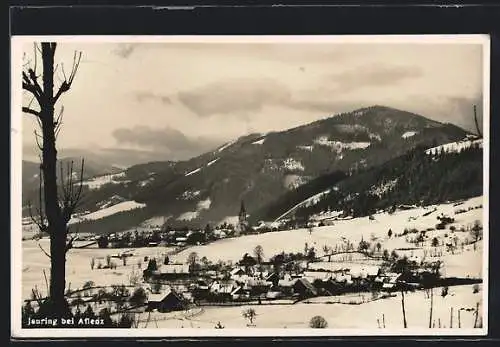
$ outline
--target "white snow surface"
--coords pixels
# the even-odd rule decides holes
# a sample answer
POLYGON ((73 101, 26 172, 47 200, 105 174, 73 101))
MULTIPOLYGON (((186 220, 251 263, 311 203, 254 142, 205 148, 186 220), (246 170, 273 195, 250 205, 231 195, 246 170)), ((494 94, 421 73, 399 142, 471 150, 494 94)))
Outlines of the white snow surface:
POLYGON ((405 139, 411 137, 412 137, 418 133, 415 131, 408 131, 404 133, 401 137, 405 139))
POLYGON ((213 164, 219 160, 221 158, 217 158, 213 160, 208 163, 207 162, 207 167, 211 166, 213 164))
POLYGON ((480 148, 484 147, 483 146, 483 140, 481 139, 477 139, 473 140, 469 139, 465 139, 460 141, 449 143, 428 149, 426 150, 426 154, 431 154, 433 155, 444 150, 446 152, 459 152, 464 149, 471 147, 473 145, 479 145, 480 148))
MULTIPOLYGON (((158 322, 158 328, 169 329, 187 328, 192 329, 213 329, 218 321, 227 329, 250 329, 269 328, 294 330, 307 333, 310 319, 315 316, 323 316, 328 323, 328 327, 323 330, 350 329, 355 336, 357 331, 369 329, 374 331, 380 330, 382 334, 389 333, 393 330, 400 331, 416 329, 421 332, 428 328, 430 300, 422 290, 405 293, 405 305, 407 329, 404 329, 401 311, 401 293, 395 293, 392 297, 371 301, 371 293, 351 294, 323 297, 317 297, 292 305, 247 305, 231 307, 214 306, 196 310, 166 313, 146 312, 141 314, 141 324, 145 326, 148 317, 158 322), (257 314, 254 321, 255 327, 249 328, 248 321, 242 316, 242 312, 249 308, 254 308, 257 314), (385 329, 379 329, 378 324, 382 325, 382 314, 384 317, 385 329), (363 304, 348 304, 349 302, 361 303, 363 304)), ((472 285, 449 287, 449 295, 443 298, 440 296, 441 288, 434 288, 433 316, 438 330, 438 319, 444 327, 449 327, 450 317, 450 308, 454 308, 453 330, 458 329, 458 308, 473 309, 469 311, 461 310, 461 328, 471 331, 474 325, 476 303, 479 303, 480 317, 484 315, 482 292, 474 294, 472 285)), ((432 329, 428 334, 432 336, 432 329)))
POLYGON ((331 189, 328 189, 324 191, 314 195, 292 207, 291 209, 284 213, 275 220, 278 221, 286 216, 295 210, 300 207, 308 207, 317 203, 318 203, 321 198, 322 197, 327 194, 330 193, 331 189))
POLYGON ((303 145, 299 146, 296 147, 303 150, 311 151, 312 153, 314 146, 312 145, 307 145, 309 146, 303 145))
MULTIPOLYGON (((462 226, 466 228, 472 226, 475 220, 482 221, 483 209, 478 207, 464 213, 454 214, 457 207, 450 203, 403 210, 399 210, 392 214, 384 212, 375 214, 375 220, 371 220, 367 217, 341 220, 336 220, 334 225, 315 227, 311 234, 307 229, 288 230, 254 235, 249 235, 220 240, 207 245, 194 246, 176 255, 176 259, 182 260, 186 258, 190 252, 195 251, 201 257, 205 256, 210 260, 239 261, 244 253, 251 253, 255 246, 260 245, 264 248, 265 259, 281 252, 303 252, 305 243, 315 248, 318 256, 324 255, 322 249, 324 245, 331 247, 342 244, 347 239, 356 246, 362 239, 372 242, 381 242, 382 248, 390 251, 402 248, 416 247, 411 241, 412 235, 396 237, 395 234, 402 234, 404 229, 413 229, 424 230, 430 228, 434 228, 438 221, 435 217, 443 213, 456 219, 452 224, 458 230, 453 234, 463 240, 471 237, 469 232, 458 231, 462 226), (390 228, 393 232, 391 239, 387 235, 390 228), (436 211, 426 216, 424 214, 435 209, 436 211)), ((448 276, 465 277, 469 276, 475 278, 482 277, 482 241, 479 240, 477 250, 473 249, 472 245, 467 245, 463 251, 458 251, 454 254, 446 253, 445 246, 440 244, 443 254, 441 258, 444 262, 443 272, 448 276)), ((418 256, 426 250, 430 252, 434 249, 429 245, 433 237, 437 237, 444 242, 444 234, 451 234, 450 230, 435 230, 427 232, 426 246, 409 252, 408 256, 418 256)), ((477 207, 483 204, 483 196, 464 201, 460 208, 477 207)), ((428 252, 427 257, 432 257, 428 252)))
POLYGON ((290 170, 294 170, 303 171, 304 169, 304 167, 300 161, 296 160, 293 158, 288 158, 284 160, 283 164, 284 168, 290 170))
POLYGON ((181 214, 177 219, 177 220, 182 221, 189 221, 194 219, 198 217, 199 213, 199 211, 189 211, 181 214))
POLYGON ((200 195, 201 191, 197 190, 195 191, 186 191, 182 194, 180 198, 184 200, 189 200, 193 199, 199 195, 200 195))
POLYGON ((194 170, 193 170, 190 172, 184 175, 186 176, 186 177, 199 172, 201 169, 202 168, 198 168, 194 170))
POLYGON ((331 148, 339 153, 343 150, 349 150, 364 149, 368 147, 372 143, 368 142, 347 142, 349 143, 339 141, 335 141, 329 140, 327 136, 322 136, 318 138, 314 141, 314 142, 319 145, 327 146, 331 148))
POLYGON ((211 205, 211 201, 210 198, 206 198, 208 199, 203 200, 199 202, 198 201, 197 208, 198 210, 209 209, 211 205))
POLYGON ((380 185, 372 188, 370 191, 373 194, 380 196, 385 193, 391 189, 396 185, 397 181, 397 179, 392 180, 388 181, 380 185))
POLYGON ((220 152, 227 148, 233 144, 238 140, 236 139, 234 140, 229 142, 220 147, 217 151, 220 152))
POLYGON ((76 223, 81 221, 90 220, 95 220, 103 218, 120 212, 132 210, 140 208, 144 208, 147 204, 138 203, 134 201, 125 201, 116 204, 109 207, 104 208, 94 212, 80 216, 81 217, 72 218, 69 223, 70 224, 76 223))
POLYGON ((183 221, 181 220, 188 221, 192 220, 196 218, 197 218, 202 210, 205 210, 210 208, 211 204, 211 200, 212 199, 208 198, 207 199, 199 201, 197 204, 196 211, 190 211, 182 213, 177 219, 178 220, 183 221))
POLYGON ((254 142, 252 142, 252 144, 261 145, 264 143, 265 139, 266 138, 263 138, 254 142))
POLYGON ((125 177, 126 174, 124 170, 122 173, 104 175, 92 178, 82 182, 82 184, 88 187, 89 189, 94 190, 98 189, 102 186, 106 184, 115 184, 126 183, 126 181, 115 180, 118 178, 125 177))
POLYGON ((284 187, 288 189, 295 189, 304 184, 308 182, 308 178, 306 177, 294 174, 289 174, 284 177, 283 182, 284 187))

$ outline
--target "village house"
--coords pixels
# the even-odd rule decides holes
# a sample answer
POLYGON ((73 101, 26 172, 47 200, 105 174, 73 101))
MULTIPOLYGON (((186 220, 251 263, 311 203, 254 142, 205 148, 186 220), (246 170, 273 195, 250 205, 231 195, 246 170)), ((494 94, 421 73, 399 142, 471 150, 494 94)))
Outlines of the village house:
POLYGON ((174 291, 170 290, 166 292, 158 294, 152 294, 152 293, 148 295, 147 310, 149 311, 156 310, 159 312, 168 312, 182 310, 186 308, 186 303, 184 299, 174 291))
POLYGON ((154 280, 170 280, 184 278, 188 278, 191 274, 189 264, 163 264, 158 270, 151 272, 151 278, 154 280))
POLYGON ((317 291, 316 289, 307 279, 303 278, 298 278, 293 285, 293 291, 295 295, 302 299, 315 296, 317 295, 317 291))
POLYGON ((175 245, 180 246, 186 246, 187 244, 187 242, 188 238, 186 237, 176 237, 175 240, 175 245))
POLYGON ((293 289, 294 285, 297 280, 297 278, 293 278, 289 275, 284 275, 284 279, 280 279, 277 286, 279 291, 283 293, 285 295, 292 295, 293 293, 293 289))
POLYGON ((224 296, 230 296, 234 289, 238 287, 234 281, 232 280, 225 280, 227 281, 221 280, 215 280, 209 287, 209 292, 213 294, 224 296))
POLYGON ((238 287, 234 288, 230 295, 231 295, 232 300, 250 299, 250 294, 248 290, 246 290, 241 286, 236 286, 238 287))
POLYGON ((240 267, 236 267, 230 271, 230 278, 237 281, 239 280, 243 280, 247 277, 246 274, 245 270, 244 270, 240 267))

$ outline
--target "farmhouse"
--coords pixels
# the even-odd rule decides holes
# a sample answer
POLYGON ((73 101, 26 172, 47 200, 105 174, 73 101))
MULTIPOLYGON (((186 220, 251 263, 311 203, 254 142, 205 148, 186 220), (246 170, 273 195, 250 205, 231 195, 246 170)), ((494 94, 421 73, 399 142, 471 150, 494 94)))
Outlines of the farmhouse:
POLYGON ((303 278, 298 278, 295 282, 293 286, 293 291, 301 298, 305 298, 315 296, 317 295, 317 291, 316 289, 307 279, 303 278))
POLYGON ((162 266, 157 270, 152 272, 151 275, 152 279, 161 280, 184 278, 191 276, 189 264, 167 264, 162 266))
POLYGON ((173 291, 168 291, 170 292, 159 294, 149 294, 148 299, 147 310, 157 310, 160 312, 166 312, 182 310, 186 308, 185 302, 183 298, 173 291))

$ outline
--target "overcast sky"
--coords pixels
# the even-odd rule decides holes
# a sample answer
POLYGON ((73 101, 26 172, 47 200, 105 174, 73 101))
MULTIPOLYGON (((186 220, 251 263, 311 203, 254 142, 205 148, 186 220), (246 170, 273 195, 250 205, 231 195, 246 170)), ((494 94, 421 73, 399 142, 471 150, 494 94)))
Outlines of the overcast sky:
MULTIPOLYGON (((59 44, 55 61, 62 62, 69 71, 74 50, 83 51, 82 62, 71 91, 63 96, 57 106, 64 105, 64 125, 57 144, 63 153, 74 153, 78 150, 100 150, 112 156, 144 155, 147 160, 185 159, 204 152, 232 139, 251 132, 264 132, 289 128, 338 113, 376 104, 403 109, 443 122, 450 122, 472 130, 472 103, 482 104, 482 46, 471 44, 349 44, 317 43, 313 44, 273 43, 83 43, 73 42, 59 44)), ((23 115, 23 143, 27 159, 35 149, 33 130, 37 124, 30 115, 23 115)), ((32 54, 32 47, 27 44, 27 55, 32 54)))

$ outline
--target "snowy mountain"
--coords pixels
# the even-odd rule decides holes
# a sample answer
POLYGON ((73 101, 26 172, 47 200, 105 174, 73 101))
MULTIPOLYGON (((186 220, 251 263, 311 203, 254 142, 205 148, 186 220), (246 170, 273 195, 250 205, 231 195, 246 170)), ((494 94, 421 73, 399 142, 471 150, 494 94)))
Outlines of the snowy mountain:
POLYGON ((190 224, 203 227, 206 223, 216 224, 227 218, 238 214, 240 203, 243 200, 250 216, 288 192, 292 192, 320 177, 335 172, 350 174, 367 168, 380 166, 390 160, 403 155, 417 146, 431 148, 461 140, 469 134, 455 125, 440 123, 415 114, 383 106, 374 106, 341 114, 281 132, 247 135, 223 145, 212 151, 186 161, 172 162, 156 162, 132 166, 102 185, 85 185, 85 197, 81 211, 97 212, 99 204, 115 195, 146 207, 129 211, 124 211, 84 224, 93 230, 119 230, 129 228, 153 217, 170 216, 168 222, 175 226, 190 224))

